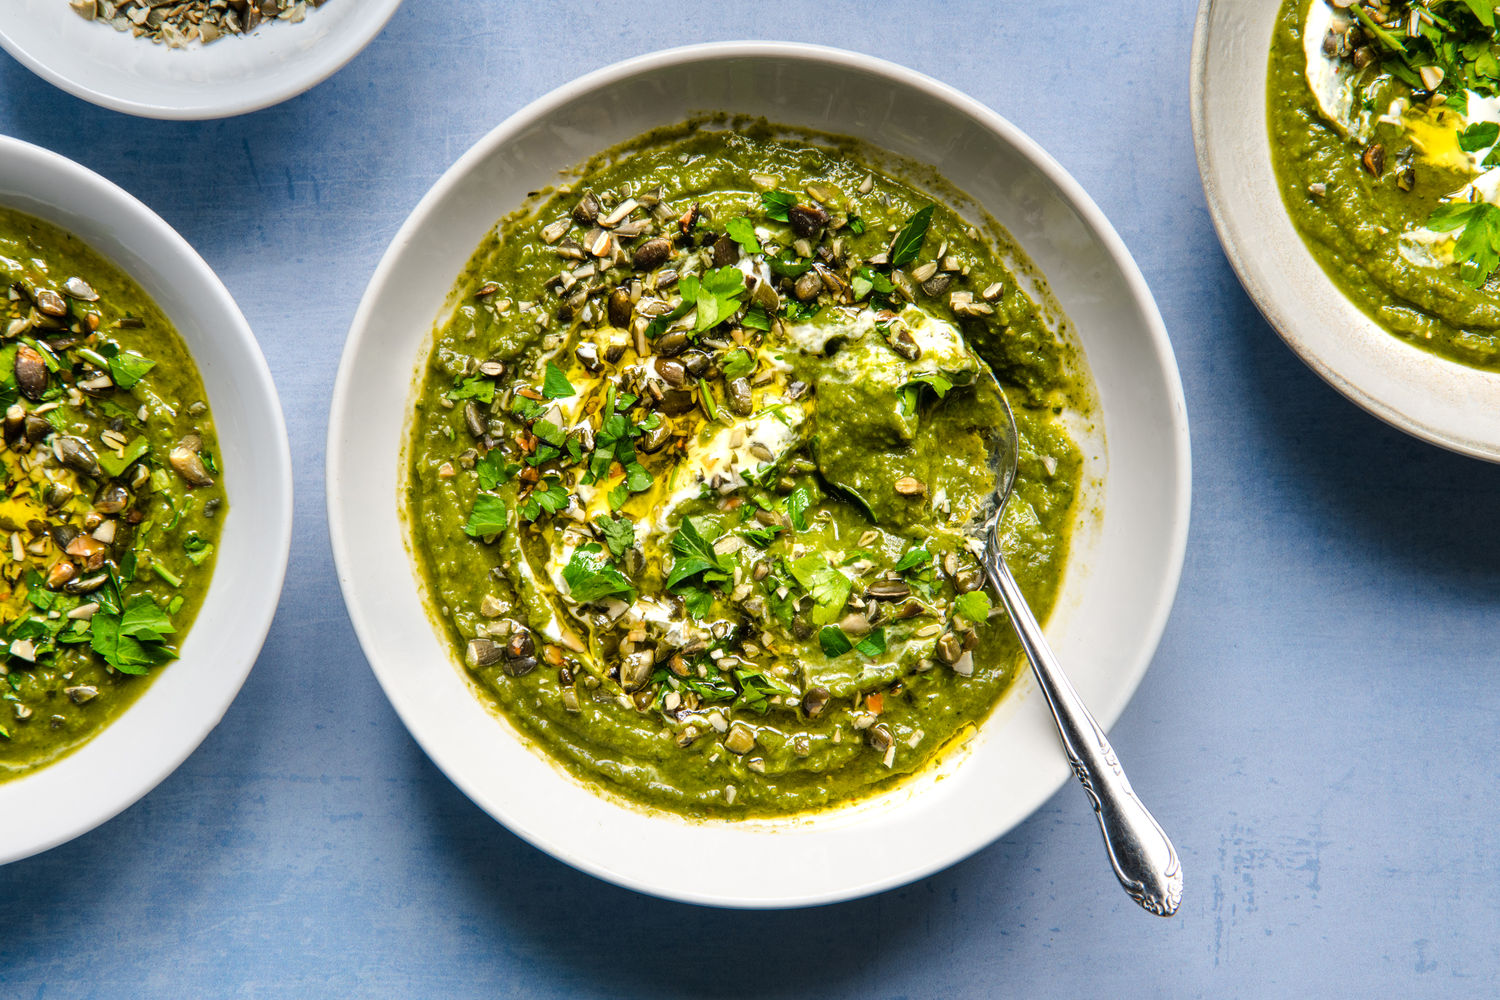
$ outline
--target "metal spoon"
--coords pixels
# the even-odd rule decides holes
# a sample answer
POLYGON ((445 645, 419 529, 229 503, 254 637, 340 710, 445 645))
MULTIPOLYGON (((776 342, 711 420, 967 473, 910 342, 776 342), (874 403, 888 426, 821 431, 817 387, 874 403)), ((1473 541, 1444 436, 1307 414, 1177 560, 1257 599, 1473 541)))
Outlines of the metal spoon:
POLYGON ((1178 910, 1183 886, 1179 859, 1167 835, 1134 792, 1108 740, 1065 675, 1007 565, 1000 548, 999 521, 1014 484, 1018 459, 1018 435, 1011 407, 987 366, 980 377, 992 382, 1004 406, 1005 422, 987 435, 989 464, 998 485, 992 501, 993 507, 983 521, 985 535, 984 568, 995 591, 999 594, 1053 715, 1070 765, 1093 803, 1114 872, 1127 893, 1147 911, 1169 917, 1178 910))

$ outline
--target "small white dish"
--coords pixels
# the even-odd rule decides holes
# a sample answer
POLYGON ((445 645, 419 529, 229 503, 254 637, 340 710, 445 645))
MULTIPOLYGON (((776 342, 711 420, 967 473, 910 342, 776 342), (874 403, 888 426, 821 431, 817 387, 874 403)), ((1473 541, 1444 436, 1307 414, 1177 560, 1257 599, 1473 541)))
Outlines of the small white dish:
MULTIPOLYGON (((997 114, 941 83, 869 56, 807 45, 745 42, 695 46, 648 55, 590 74, 533 103, 491 132, 446 172, 407 220, 371 280, 347 342, 333 398, 326 465, 330 528, 340 583, 365 653, 399 716, 436 764, 482 808, 536 846, 585 871, 640 891, 691 902, 749 908, 809 905, 855 897, 911 881, 959 860, 1001 836, 1049 797, 1070 776, 1051 720, 1028 677, 1008 694, 965 749, 890 793, 826 812, 772 820, 695 822, 625 804, 591 791, 531 748, 475 696, 449 643, 427 614, 398 507, 405 479, 401 461, 415 377, 450 289, 478 244, 495 222, 596 152, 659 126, 712 110, 763 116, 778 124, 851 135, 904 158, 931 165, 995 216, 1039 267, 1074 324, 1096 381, 1107 446, 1093 440, 1087 472, 1100 480, 1102 515, 1079 528, 1059 605, 1047 630, 1079 690, 1106 727, 1118 717, 1151 660, 1175 592, 1185 547, 1189 494, 1189 445, 1184 401, 1172 352, 1154 303, 1134 262, 1098 209, 1053 159, 997 114)), ((1079 879, 1108 878, 1094 848, 1077 862, 1079 879)))
POLYGON ((0 784, 0 865, 38 853, 85 833, 131 805, 178 767, 218 723, 241 687, 257 657, 277 605, 289 551, 292 518, 290 450, 275 387, 251 330, 225 287, 198 254, 159 216, 113 183, 66 158, 18 140, 0 137, 0 205, 39 217, 74 234, 125 271, 150 295, 173 323, 199 367, 215 422, 228 501, 213 578, 199 613, 181 646, 180 659, 164 667, 134 704, 83 746, 44 768, 0 784))
POLYGON ((65 0, 5 0, 0 5, 0 46, 38 75, 75 96, 112 110, 152 118, 190 120, 230 117, 268 107, 306 91, 336 72, 375 39, 402 0, 329 0, 299 23, 267 23, 248 35, 227 37, 210 44, 173 49, 80 17, 65 0))
POLYGON ((1262 314, 1293 351, 1322 378, 1356 404, 1395 427, 1434 444, 1488 461, 1500 461, 1500 374, 1473 369, 1412 346, 1383 329, 1335 286, 1293 226, 1282 199, 1270 158, 1267 105, 1269 51, 1279 0, 1203 0, 1198 16, 1192 56, 1191 107, 1198 164, 1207 201, 1227 257, 1262 314))

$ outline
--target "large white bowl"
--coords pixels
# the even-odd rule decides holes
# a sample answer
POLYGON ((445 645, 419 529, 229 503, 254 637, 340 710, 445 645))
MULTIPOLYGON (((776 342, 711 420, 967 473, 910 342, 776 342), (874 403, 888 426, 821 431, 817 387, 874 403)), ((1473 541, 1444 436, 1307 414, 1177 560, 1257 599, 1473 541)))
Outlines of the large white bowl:
POLYGON ((1198 164, 1210 211, 1227 255, 1244 286, 1269 323, 1308 366, 1351 401, 1399 429, 1446 448, 1491 461, 1500 461, 1500 374, 1476 370, 1415 347, 1384 330, 1336 287, 1295 229, 1283 203, 1270 158, 1267 107, 1269 49, 1280 0, 1203 0, 1199 10, 1192 55, 1191 108, 1198 164))
POLYGON ((300 94, 333 74, 372 41, 399 6, 402 0, 330 0, 299 23, 268 23, 248 35, 225 38, 208 45, 174 50, 79 17, 65 0, 3 0, 0 4, 0 46, 37 74, 73 95, 118 112, 163 119, 204 119, 226 117, 261 109, 300 94))
POLYGON ((247 323, 225 287, 187 242, 147 207, 114 184, 66 158, 18 140, 0 137, 0 205, 38 216, 80 237, 134 278, 174 324, 199 367, 215 421, 228 500, 212 583, 177 661, 165 667, 135 704, 80 749, 44 768, 0 785, 0 864, 29 856, 87 832, 135 802, 175 769, 215 727, 242 686, 261 648, 278 600, 289 551, 292 518, 290 454, 279 401, 267 367, 247 323))
MULTIPOLYGON (((729 43, 688 47, 645 56, 593 73, 534 103, 491 132, 450 169, 413 212, 384 257, 356 314, 335 387, 328 445, 328 513, 340 582, 366 656, 401 718, 435 763, 482 808, 535 845, 582 870, 642 891, 685 901, 756 908, 824 903, 898 885, 953 863, 1002 835, 1042 803, 1069 776, 1052 724, 1028 679, 1008 696, 965 753, 889 794, 831 812, 782 820, 698 823, 630 806, 592 792, 547 761, 479 701, 423 606, 398 507, 401 453, 415 376, 452 283, 489 228, 563 170, 620 141, 704 111, 740 112, 852 136, 936 168, 1006 225, 1047 277, 1078 331, 1097 383, 1108 445, 1090 453, 1090 472, 1104 476, 1101 521, 1080 529, 1051 635, 1076 684, 1106 726, 1117 718, 1147 667, 1170 609, 1184 553, 1189 501, 1189 447, 1184 402, 1171 348, 1142 275, 1099 210, 1057 163, 1000 116, 948 87, 903 68, 853 53, 796 44, 729 43)), ((1099 878, 1099 856, 1079 858, 1079 879, 1099 878)))

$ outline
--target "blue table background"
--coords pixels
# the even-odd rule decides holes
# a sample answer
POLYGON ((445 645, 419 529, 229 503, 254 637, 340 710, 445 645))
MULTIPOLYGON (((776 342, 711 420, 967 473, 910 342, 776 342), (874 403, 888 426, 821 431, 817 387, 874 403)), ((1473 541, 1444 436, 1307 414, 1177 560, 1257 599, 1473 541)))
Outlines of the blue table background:
POLYGON ((867 998, 993 996, 1482 996, 1500 988, 1500 835, 1496 834, 1500 469, 1440 451, 1389 429, 1328 389, 1283 346, 1242 292, 1215 239, 1195 170, 1186 96, 1194 2, 1076 4, 945 2, 880 5, 841 0, 749 4, 411 0, 353 64, 305 96, 248 117, 195 125, 121 117, 66 96, 0 54, 0 131, 60 151, 125 186, 177 227, 223 277, 257 332, 282 395, 294 453, 297 521, 285 593, 258 666, 222 724, 180 770, 124 815, 66 846, 0 870, 0 996, 7 998, 237 996, 807 996, 867 998), (1153 668, 1112 735, 1138 787, 1175 839, 1187 874, 1183 910, 1170 922, 1142 915, 1113 883, 1081 792, 1070 785, 1003 840, 947 872, 874 898, 816 910, 740 914, 643 898, 571 870, 513 837, 456 791, 407 736, 370 674, 343 609, 327 542, 322 466, 329 394, 346 331, 367 278, 400 223, 441 171, 498 121, 559 84, 617 59, 674 44, 749 36, 834 43, 904 63, 972 94, 1027 130, 1090 190, 1140 262, 1170 329, 1187 393, 1195 457, 1193 524, 1180 594, 1153 668))

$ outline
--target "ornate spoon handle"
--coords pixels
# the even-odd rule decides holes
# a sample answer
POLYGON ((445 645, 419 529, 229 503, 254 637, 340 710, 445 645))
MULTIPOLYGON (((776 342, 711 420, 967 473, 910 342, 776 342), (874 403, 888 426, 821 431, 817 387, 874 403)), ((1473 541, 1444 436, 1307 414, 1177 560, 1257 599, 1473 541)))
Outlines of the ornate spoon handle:
POLYGON ((1183 886, 1179 859, 1167 835, 1134 792, 1108 740, 1065 675, 999 550, 998 539, 992 539, 984 561, 988 576, 1002 600, 1053 714, 1069 764, 1093 803, 1114 872, 1127 893, 1147 911, 1169 917, 1178 910, 1183 886))

